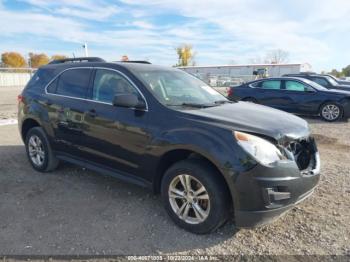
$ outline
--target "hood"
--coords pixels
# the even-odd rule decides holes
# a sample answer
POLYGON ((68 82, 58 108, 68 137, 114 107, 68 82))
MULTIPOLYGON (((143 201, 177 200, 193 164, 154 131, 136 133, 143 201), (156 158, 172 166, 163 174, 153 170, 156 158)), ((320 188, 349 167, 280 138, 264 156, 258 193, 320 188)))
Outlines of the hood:
POLYGON ((350 86, 349 89, 328 89, 323 91, 326 91, 327 93, 338 94, 342 95, 346 95, 350 96, 350 86))
POLYGON ((308 125, 306 121, 294 115, 268 107, 256 104, 244 102, 237 102, 230 104, 225 104, 218 106, 195 110, 185 110, 186 114, 197 117, 195 120, 219 126, 233 130, 242 131, 258 134, 273 138, 282 143, 292 140, 308 137, 310 133, 308 125))
MULTIPOLYGON (((339 90, 343 90, 350 91, 350 86, 348 85, 338 85, 334 86, 334 89, 339 90)), ((331 90, 333 90, 332 88, 331 90)))

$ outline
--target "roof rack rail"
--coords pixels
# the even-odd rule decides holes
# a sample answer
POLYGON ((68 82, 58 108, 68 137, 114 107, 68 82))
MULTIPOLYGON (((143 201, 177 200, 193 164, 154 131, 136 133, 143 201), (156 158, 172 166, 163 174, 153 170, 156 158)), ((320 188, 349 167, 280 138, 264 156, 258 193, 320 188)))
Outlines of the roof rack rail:
POLYGON ((73 58, 59 59, 51 61, 49 64, 55 64, 68 63, 85 62, 105 62, 105 60, 101 58, 97 57, 76 57, 78 58, 73 58))
POLYGON ((129 63, 133 63, 148 64, 152 64, 148 61, 136 60, 129 60, 127 61, 116 61, 118 62, 129 63))

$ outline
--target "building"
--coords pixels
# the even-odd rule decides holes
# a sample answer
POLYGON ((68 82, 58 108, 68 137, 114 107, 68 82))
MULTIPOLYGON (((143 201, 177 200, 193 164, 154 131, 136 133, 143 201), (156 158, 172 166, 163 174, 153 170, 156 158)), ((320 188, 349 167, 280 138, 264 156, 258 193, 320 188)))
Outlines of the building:
POLYGON ((177 67, 201 79, 210 85, 214 87, 225 87, 239 84, 243 82, 254 80, 256 76, 253 71, 257 71, 260 69, 266 69, 269 77, 279 77, 285 74, 297 73, 302 72, 311 71, 312 69, 311 65, 307 63, 302 64, 298 63, 292 64, 257 64, 235 65, 223 65, 201 66, 197 66, 177 67))

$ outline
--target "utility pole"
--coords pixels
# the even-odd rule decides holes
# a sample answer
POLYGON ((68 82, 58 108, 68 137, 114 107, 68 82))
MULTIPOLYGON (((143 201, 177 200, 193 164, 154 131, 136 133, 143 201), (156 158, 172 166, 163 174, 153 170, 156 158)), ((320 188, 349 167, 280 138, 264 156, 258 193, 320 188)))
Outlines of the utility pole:
POLYGON ((88 57, 88 48, 87 43, 85 43, 81 46, 84 48, 85 52, 85 57, 88 57))

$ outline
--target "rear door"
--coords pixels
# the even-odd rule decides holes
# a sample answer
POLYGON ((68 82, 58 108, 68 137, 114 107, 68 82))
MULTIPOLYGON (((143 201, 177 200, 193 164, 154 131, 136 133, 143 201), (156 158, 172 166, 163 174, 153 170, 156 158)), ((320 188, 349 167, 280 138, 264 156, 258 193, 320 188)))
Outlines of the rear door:
POLYGON ((46 91, 47 93, 47 104, 49 112, 50 123, 52 126, 54 133, 54 144, 56 150, 75 155, 80 155, 81 138, 83 127, 84 113, 87 109, 88 104, 86 100, 91 79, 92 68, 71 68, 65 71, 49 84, 46 91))
POLYGON ((261 104, 279 109, 283 109, 284 110, 286 106, 286 97, 283 91, 282 90, 282 81, 280 80, 276 80, 273 79, 269 80, 264 80, 258 83, 255 88, 257 88, 255 97, 258 101, 261 104))

